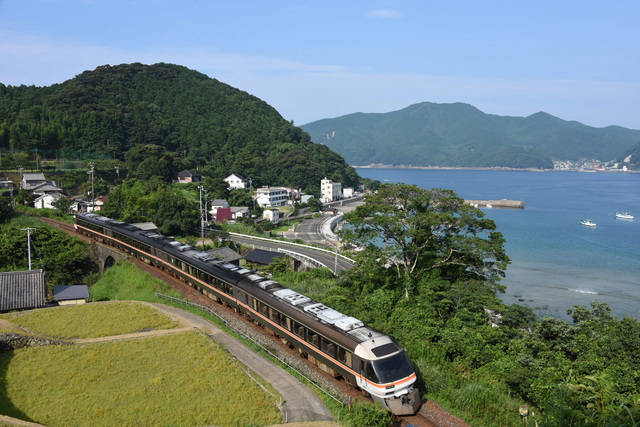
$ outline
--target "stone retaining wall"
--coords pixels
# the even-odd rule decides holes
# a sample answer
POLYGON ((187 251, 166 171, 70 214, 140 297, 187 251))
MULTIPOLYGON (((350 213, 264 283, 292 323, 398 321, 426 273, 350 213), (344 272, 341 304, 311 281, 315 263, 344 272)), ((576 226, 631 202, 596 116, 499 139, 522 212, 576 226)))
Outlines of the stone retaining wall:
POLYGON ((61 341, 50 339, 26 335, 22 335, 14 333, 5 333, 0 335, 0 353, 7 351, 25 347, 45 346, 52 345, 68 345, 69 343, 61 341))

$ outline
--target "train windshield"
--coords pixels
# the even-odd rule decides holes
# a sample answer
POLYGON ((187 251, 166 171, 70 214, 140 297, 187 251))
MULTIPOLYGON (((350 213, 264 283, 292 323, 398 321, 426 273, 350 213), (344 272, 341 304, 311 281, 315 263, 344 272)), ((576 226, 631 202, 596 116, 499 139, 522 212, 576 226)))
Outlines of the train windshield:
POLYGON ((373 368, 380 383, 387 383, 396 381, 411 375, 414 371, 405 352, 403 350, 402 352, 388 358, 378 360, 372 362, 373 368))

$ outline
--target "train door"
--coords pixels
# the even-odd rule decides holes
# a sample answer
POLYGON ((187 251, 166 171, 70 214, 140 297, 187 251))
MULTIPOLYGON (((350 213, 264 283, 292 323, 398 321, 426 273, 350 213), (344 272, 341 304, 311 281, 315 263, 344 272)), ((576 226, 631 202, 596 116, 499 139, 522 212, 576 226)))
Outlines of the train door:
POLYGON ((370 384, 370 381, 378 382, 377 377, 373 369, 372 365, 370 361, 359 358, 354 361, 356 369, 359 375, 356 378, 356 384, 362 391, 364 396, 368 397, 372 388, 370 384))
POLYGON ((238 302, 238 308, 241 312, 246 313, 247 311, 246 307, 249 305, 249 297, 247 293, 242 290, 238 288, 236 288, 236 298, 238 302))

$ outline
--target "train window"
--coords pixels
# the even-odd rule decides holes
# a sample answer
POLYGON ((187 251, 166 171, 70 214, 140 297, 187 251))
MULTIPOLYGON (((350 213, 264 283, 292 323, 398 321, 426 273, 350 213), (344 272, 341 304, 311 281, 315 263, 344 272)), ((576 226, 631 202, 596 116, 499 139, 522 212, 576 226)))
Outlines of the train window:
POLYGON ((251 301, 251 305, 256 312, 257 310, 257 300, 255 298, 251 298, 252 302, 251 301))
POLYGON ((279 324, 280 318, 280 313, 275 310, 271 308, 269 308, 269 315, 270 319, 274 321, 275 323, 279 324))
POLYGON ((309 341, 314 347, 319 348, 319 336, 316 334, 312 333, 311 335, 310 333, 310 341, 309 341))
POLYGON ((294 322, 294 333, 299 337, 303 339, 305 339, 305 327, 296 322, 294 322))
POLYGON ((335 352, 334 354, 335 347, 333 343, 327 339, 326 338, 322 338, 322 351, 324 352, 331 357, 335 357, 335 352))
POLYGON ((337 348, 337 357, 338 361, 344 364, 349 367, 352 367, 352 354, 343 348, 339 346, 337 348))
POLYGON ((263 303, 259 301, 257 301, 257 311, 261 314, 265 316, 268 316, 269 314, 269 307, 267 306, 263 303))
POLYGON ((365 362, 364 370, 363 375, 364 373, 365 378, 376 383, 380 382, 377 375, 374 370, 371 362, 367 361, 368 362, 365 362))
POLYGON ((286 330, 291 331, 291 320, 287 317, 283 315, 281 315, 280 318, 280 325, 286 329, 286 330))

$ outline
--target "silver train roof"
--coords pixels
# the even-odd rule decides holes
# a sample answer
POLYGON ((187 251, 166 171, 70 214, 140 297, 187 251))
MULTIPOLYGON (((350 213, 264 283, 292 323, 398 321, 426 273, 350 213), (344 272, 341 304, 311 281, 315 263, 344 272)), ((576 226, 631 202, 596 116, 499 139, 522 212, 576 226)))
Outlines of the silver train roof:
POLYGON ((180 252, 182 256, 194 259, 202 263, 244 276, 243 278, 258 288, 270 294, 275 298, 306 314, 308 317, 343 333, 355 341, 360 343, 386 335, 374 329, 367 326, 361 321, 353 317, 346 315, 315 301, 310 298, 291 289, 284 287, 276 281, 266 278, 250 270, 222 260, 208 253, 197 250, 189 245, 158 233, 143 230, 133 225, 120 221, 115 220, 93 213, 83 213, 79 215, 114 226, 120 227, 132 232, 166 245, 180 252))

